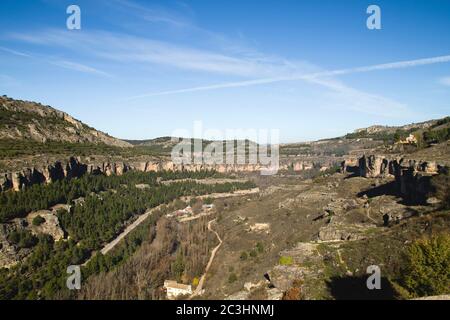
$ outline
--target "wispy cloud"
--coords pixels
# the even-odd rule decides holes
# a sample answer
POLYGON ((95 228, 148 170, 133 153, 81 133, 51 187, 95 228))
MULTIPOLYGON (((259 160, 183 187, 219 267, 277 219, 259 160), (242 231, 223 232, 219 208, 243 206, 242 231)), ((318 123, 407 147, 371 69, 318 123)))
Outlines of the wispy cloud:
MULTIPOLYGON (((321 78, 358 73, 370 72, 374 71, 396 69, 407 68, 433 64, 450 62, 450 55, 442 56, 423 59, 409 60, 397 62, 382 64, 360 67, 344 69, 340 69, 332 71, 315 72, 315 73, 297 75, 266 78, 233 82, 186 88, 182 89, 162 91, 139 95, 131 98, 134 99, 155 96, 175 94, 202 91, 214 90, 228 88, 242 87, 266 84, 287 81, 296 81, 300 80, 311 81, 317 81, 321 78)), ((445 84, 450 83, 450 78, 441 78, 441 83, 445 84)))
POLYGON ((29 58, 31 58, 33 57, 29 54, 14 50, 9 48, 1 47, 0 46, 0 50, 17 56, 29 58))
POLYGON ((63 60, 51 57, 39 55, 34 55, 27 53, 4 47, 0 47, 0 50, 16 56, 39 61, 54 65, 63 68, 73 70, 79 72, 110 77, 112 77, 112 75, 108 73, 92 67, 79 63, 67 60, 63 60))
POLYGON ((246 77, 265 77, 309 71, 314 70, 311 64, 299 62, 294 64, 279 58, 260 55, 229 55, 225 53, 198 49, 156 40, 118 33, 95 31, 79 33, 57 30, 47 30, 36 33, 27 34, 11 33, 8 38, 34 44, 41 45, 62 47, 98 57, 113 60, 119 63, 130 63, 160 65, 194 71, 246 77))
POLYGON ((375 115, 392 118, 399 118, 407 114, 411 115, 411 112, 406 105, 391 99, 375 94, 364 92, 348 86, 338 79, 328 78, 310 77, 312 78, 304 79, 309 82, 318 84, 331 90, 330 96, 333 103, 333 108, 339 108, 343 110, 350 110, 371 115, 375 115))
POLYGON ((127 0, 109 0, 105 3, 108 5, 122 10, 126 10, 126 12, 139 17, 144 20, 149 22, 162 23, 178 27, 185 27, 190 25, 190 22, 185 17, 170 11, 168 11, 163 8, 155 6, 144 6, 137 3, 133 1, 127 0))
POLYGON ((439 83, 445 86, 450 86, 450 76, 448 77, 444 77, 440 79, 439 78, 439 83))
POLYGON ((64 68, 80 72, 85 73, 104 76, 107 77, 112 77, 112 75, 108 73, 89 66, 74 62, 65 60, 49 60, 48 62, 54 65, 64 68))
POLYGON ((379 70, 402 68, 434 63, 450 61, 450 56, 406 61, 354 68, 327 71, 306 62, 293 62, 285 59, 263 55, 258 52, 232 55, 220 52, 202 50, 144 38, 116 33, 97 31, 78 33, 72 33, 56 30, 47 30, 43 32, 30 34, 11 34, 10 38, 31 43, 74 50, 100 58, 111 60, 119 64, 128 63, 135 63, 141 67, 147 65, 151 66, 156 65, 197 72, 242 77, 247 79, 231 82, 148 93, 132 97, 125 100, 131 100, 156 96, 178 94, 192 92, 251 86, 275 83, 285 81, 303 81, 326 88, 330 94, 330 100, 343 108, 355 111, 386 116, 397 116, 402 114, 407 110, 406 106, 391 99, 354 89, 333 78, 337 76, 346 74, 379 70))

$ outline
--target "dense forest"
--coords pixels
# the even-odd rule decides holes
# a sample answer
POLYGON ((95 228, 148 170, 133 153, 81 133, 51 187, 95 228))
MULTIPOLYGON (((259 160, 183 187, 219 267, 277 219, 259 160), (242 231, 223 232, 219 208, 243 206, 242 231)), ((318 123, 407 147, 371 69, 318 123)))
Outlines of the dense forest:
MULTIPOLYGON (((47 185, 36 185, 19 192, 4 192, 0 194, 1 213, 2 221, 7 221, 15 217, 23 216, 33 210, 46 209, 57 203, 72 203, 70 212, 63 210, 57 211, 61 226, 67 234, 69 240, 54 242, 52 237, 47 235, 34 236, 25 231, 15 232, 10 240, 25 247, 33 247, 32 252, 25 260, 10 269, 0 269, 0 299, 53 299, 74 294, 65 290, 66 266, 82 264, 92 257, 83 269, 83 277, 89 277, 115 268, 126 262, 143 243, 150 243, 153 249, 155 245, 153 239, 156 235, 156 224, 167 210, 173 209, 173 200, 186 195, 194 196, 220 192, 232 192, 239 189, 247 189, 255 186, 252 182, 238 182, 219 184, 201 184, 191 180, 183 180, 169 184, 159 183, 161 179, 173 180, 190 178, 197 179, 213 176, 215 172, 170 173, 166 172, 150 173, 129 172, 121 176, 98 176, 88 175, 75 179, 58 181, 47 185), (139 227, 135 230, 116 248, 106 256, 94 253, 121 232, 130 219, 162 204, 164 208, 155 212, 139 227), (73 200, 83 196, 84 200, 73 205, 73 200), (137 188, 136 184, 148 184, 147 188, 137 188)), ((197 238, 193 239, 193 230, 183 232, 178 235, 188 238, 191 243, 198 243, 199 249, 196 255, 189 253, 189 257, 196 257, 194 262, 185 258, 188 247, 179 239, 169 240, 179 259, 167 259, 169 273, 191 277, 198 274, 204 264, 203 256, 207 255, 208 247, 197 238), (180 262, 184 271, 180 274, 180 262)), ((158 245, 158 250, 166 251, 158 245)))
POLYGON ((123 229, 123 223, 136 214, 141 214, 149 208, 153 208, 161 204, 166 204, 182 196, 192 195, 194 196, 207 194, 215 192, 230 192, 239 189, 246 189, 250 188, 254 185, 250 183, 228 183, 211 185, 201 184, 191 181, 184 181, 165 185, 161 185, 146 189, 140 189, 133 186, 120 186, 117 190, 87 196, 83 204, 75 207, 73 212, 60 211, 59 216, 61 224, 71 237, 77 241, 81 241, 85 244, 87 248, 94 250, 99 248, 102 244, 109 241, 123 229))
POLYGON ((54 205, 61 203, 65 203, 69 204, 75 199, 94 193, 118 188, 125 185, 147 184, 150 186, 159 186, 158 179, 167 180, 173 180, 190 178, 193 179, 201 179, 209 177, 218 177, 221 175, 214 171, 185 172, 173 172, 167 171, 146 173, 130 171, 121 176, 88 175, 75 179, 63 179, 50 184, 36 184, 20 192, 0 192, 0 223, 4 223, 11 219, 24 216, 30 212, 43 209, 47 209, 54 205))

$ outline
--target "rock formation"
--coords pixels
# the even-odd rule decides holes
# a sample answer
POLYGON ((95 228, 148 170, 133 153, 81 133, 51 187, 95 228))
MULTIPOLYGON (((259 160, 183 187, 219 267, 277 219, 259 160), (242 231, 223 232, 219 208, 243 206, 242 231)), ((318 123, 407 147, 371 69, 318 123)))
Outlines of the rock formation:
POLYGON ((359 170, 360 176, 367 178, 371 178, 394 177, 397 190, 401 196, 410 202, 420 203, 426 201, 426 198, 431 189, 430 181, 432 176, 440 173, 445 168, 433 161, 426 161, 402 158, 390 159, 381 155, 372 155, 368 156, 364 156, 359 159, 359 170))
MULTIPOLYGON (((121 175, 127 171, 134 170, 144 172, 175 171, 184 171, 195 172, 205 170, 214 170, 220 173, 244 173, 259 172, 265 166, 258 164, 176 164, 169 160, 153 160, 107 161, 102 161, 98 162, 94 161, 90 158, 83 160, 79 157, 72 157, 65 161, 58 160, 52 163, 36 166, 31 168, 27 168, 17 171, 0 174, 0 191, 12 189, 18 191, 33 184, 48 183, 67 178, 73 178, 80 177, 85 174, 104 174, 108 176, 115 175, 121 175)), ((280 165, 279 170, 287 170, 292 169, 297 172, 313 169, 315 167, 315 163, 309 161, 297 160, 290 160, 280 165)))

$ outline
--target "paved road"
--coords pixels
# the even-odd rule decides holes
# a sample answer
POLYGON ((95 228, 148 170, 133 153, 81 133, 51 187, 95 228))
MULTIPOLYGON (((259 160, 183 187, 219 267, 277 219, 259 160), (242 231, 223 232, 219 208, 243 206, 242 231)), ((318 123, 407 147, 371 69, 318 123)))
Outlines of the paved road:
POLYGON ((104 255, 108 253, 111 250, 125 237, 153 213, 155 209, 159 208, 159 207, 148 210, 145 213, 141 215, 118 236, 112 241, 106 245, 102 250, 101 248, 101 253, 104 255))

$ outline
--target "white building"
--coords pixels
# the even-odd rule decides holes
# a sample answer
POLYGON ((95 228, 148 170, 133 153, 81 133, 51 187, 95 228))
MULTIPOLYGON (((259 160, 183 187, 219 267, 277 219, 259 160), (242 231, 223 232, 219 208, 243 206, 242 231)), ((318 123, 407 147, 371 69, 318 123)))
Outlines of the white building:
POLYGON ((168 299, 172 300, 177 298, 181 296, 185 296, 193 294, 192 293, 192 289, 191 285, 186 285, 177 283, 176 281, 170 280, 166 280, 164 283, 164 288, 166 289, 167 297, 168 299))

